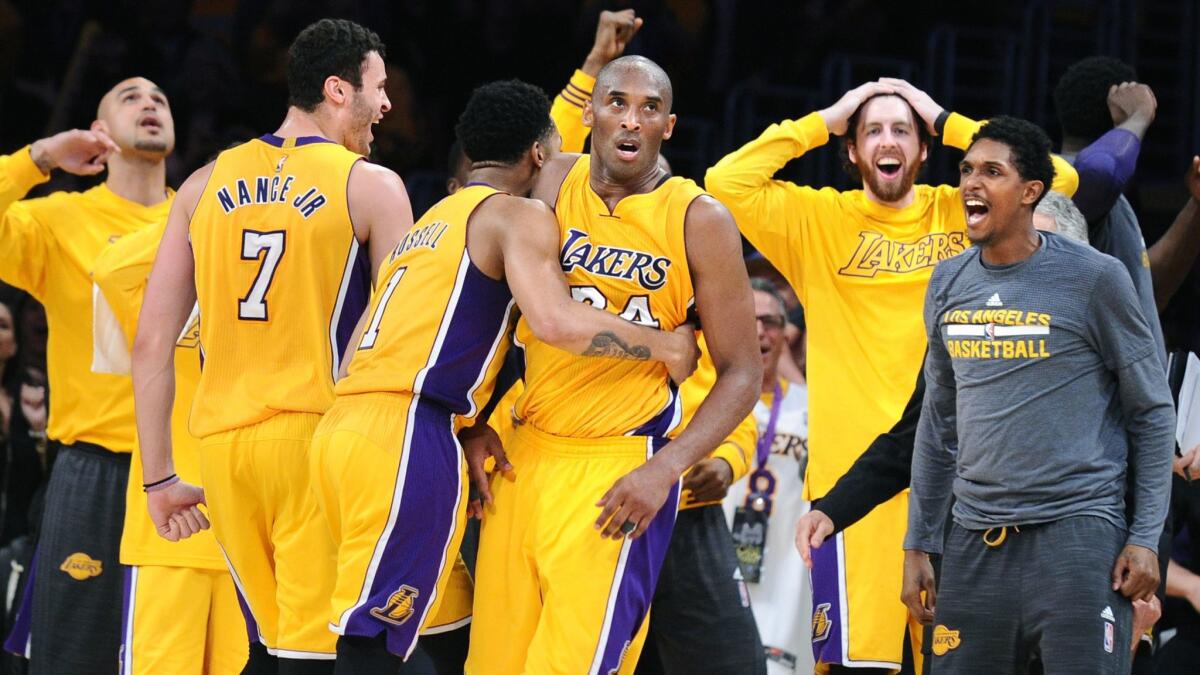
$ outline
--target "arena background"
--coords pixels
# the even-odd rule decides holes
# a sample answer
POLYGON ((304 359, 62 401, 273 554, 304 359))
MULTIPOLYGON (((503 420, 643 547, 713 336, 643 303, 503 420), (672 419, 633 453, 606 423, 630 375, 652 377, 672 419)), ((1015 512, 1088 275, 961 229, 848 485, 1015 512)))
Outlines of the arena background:
MULTIPOLYGON (((1158 96, 1158 116, 1147 136, 1129 196, 1139 214, 1148 244, 1160 236, 1186 198, 1181 179, 1190 157, 1200 148, 1200 11, 1193 0, 1026 0, 1006 2, 881 2, 869 0, 642 0, 619 2, 552 0, 0 0, 0 138, 6 151, 58 130, 89 124, 101 93, 122 77, 140 73, 166 89, 176 116, 178 147, 168 166, 172 186, 227 144, 275 129, 286 108, 284 66, 288 42, 305 24, 325 16, 352 18, 376 30, 388 44, 389 94, 394 107, 377 130, 375 158, 403 174, 418 214, 444 194, 445 157, 457 115, 473 86, 492 79, 516 76, 556 93, 587 54, 600 10, 633 7, 646 23, 627 50, 659 61, 673 77, 680 125, 664 151, 678 174, 702 180, 704 169, 773 122, 829 105, 851 86, 882 75, 903 76, 929 92, 943 106, 977 118, 1004 112, 1030 118, 1059 138, 1050 92, 1068 63, 1091 54, 1110 54, 1130 62, 1158 96)), ((1200 350, 1199 275, 1193 273, 1162 316, 1169 346, 1200 350)), ((825 149, 787 167, 786 175, 807 184, 849 186, 833 151, 825 149)), ((934 148, 924 181, 953 181, 957 153, 934 148)), ((61 173, 39 192, 86 184, 61 173)))

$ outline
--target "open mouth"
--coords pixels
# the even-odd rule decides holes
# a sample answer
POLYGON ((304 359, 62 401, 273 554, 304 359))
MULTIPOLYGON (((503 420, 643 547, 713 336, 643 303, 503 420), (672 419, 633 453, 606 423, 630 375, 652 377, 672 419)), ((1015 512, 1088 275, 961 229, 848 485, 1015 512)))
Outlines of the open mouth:
POLYGON ((989 205, 982 199, 975 197, 965 197, 964 204, 968 225, 976 225, 983 221, 987 216, 990 210, 989 205))
POLYGON ((876 161, 876 166, 881 175, 887 179, 892 179, 899 176, 903 166, 900 159, 892 157, 886 157, 876 161))
POLYGON ((640 143, 634 140, 621 140, 616 143, 617 154, 619 158, 630 162, 638 156, 640 148, 640 143))
POLYGON ((156 116, 147 116, 138 122, 139 128, 149 130, 154 132, 158 132, 162 130, 162 124, 156 116))

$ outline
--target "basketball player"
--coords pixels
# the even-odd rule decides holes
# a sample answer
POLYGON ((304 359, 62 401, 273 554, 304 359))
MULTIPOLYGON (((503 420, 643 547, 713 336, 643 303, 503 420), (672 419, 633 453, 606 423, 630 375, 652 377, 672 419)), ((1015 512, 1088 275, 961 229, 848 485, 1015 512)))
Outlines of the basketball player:
POLYGON ((754 409, 760 437, 749 480, 734 485, 723 503, 738 547, 742 575, 746 578, 754 616, 767 656, 767 673, 804 673, 812 671, 811 631, 821 628, 810 624, 811 592, 804 580, 803 562, 791 544, 793 525, 806 509, 802 481, 807 458, 807 388, 804 382, 789 382, 780 375, 778 365, 787 344, 784 332, 787 324, 786 303, 774 284, 766 278, 752 277, 759 341, 764 367, 760 398, 754 409))
MULTIPOLYGON (((966 248, 965 218, 957 187, 914 185, 934 132, 948 145, 963 148, 979 124, 941 108, 925 94, 903 81, 887 79, 853 88, 831 107, 768 128, 760 137, 721 160, 706 176, 706 187, 729 206, 746 238, 781 272, 799 295, 809 320, 807 373, 810 389, 810 459, 805 481, 805 498, 820 499, 870 442, 894 423, 909 395, 926 345, 918 309, 934 264, 966 248), (845 135, 846 168, 864 187, 853 191, 818 190, 772 179, 773 174, 790 160, 828 142, 830 135, 845 135)), ((921 632, 899 601, 903 537, 907 495, 902 493, 838 536, 837 545, 821 548, 813 560, 814 623, 830 627, 813 644, 819 666, 898 669, 901 665, 906 624, 917 639, 921 632)), ((1055 189, 1073 193, 1076 173, 1057 157, 1058 177, 1055 189)))
POLYGON ((663 443, 678 416, 673 385, 662 365, 630 361, 584 361, 539 341, 526 320, 517 325, 517 343, 525 348, 525 390, 516 407, 517 424, 508 457, 518 474, 492 478, 493 509, 484 519, 478 565, 476 602, 467 672, 480 673, 630 671, 641 649, 645 616, 671 531, 682 473, 720 444, 749 412, 762 370, 751 334, 752 303, 736 233, 727 211, 690 181, 667 176, 658 165, 659 148, 673 128, 671 81, 657 65, 642 57, 621 57, 602 69, 582 118, 593 130, 592 155, 562 155, 546 163, 533 194, 554 207, 560 230, 560 260, 575 298, 639 323, 669 330, 683 323, 694 300, 718 372, 717 381, 692 423, 673 442, 663 443))
POLYGON ((440 597, 461 538, 466 512, 465 464, 453 434, 454 427, 470 421, 488 399, 505 352, 515 302, 539 339, 577 355, 665 361, 675 379, 684 380, 693 368, 697 352, 689 327, 677 334, 642 327, 572 300, 558 264, 558 227, 545 203, 513 196, 528 193, 541 165, 556 152, 559 138, 549 115, 550 102, 540 90, 520 81, 487 84, 474 92, 457 126, 458 139, 473 162, 466 187, 434 206, 402 241, 385 264, 346 377, 337 386, 338 399, 314 434, 313 480, 339 546, 339 576, 333 599, 332 627, 339 635, 338 673, 379 672, 407 657, 440 597))
POLYGON ((98 255, 114 239, 164 220, 174 196, 165 183, 165 159, 174 147, 173 119, 167 98, 153 82, 140 77, 120 82, 102 97, 91 129, 67 131, 38 141, 0 160, 0 279, 33 294, 45 307, 49 329, 48 376, 53 395, 48 428, 52 456, 58 455, 50 476, 32 587, 32 639, 29 649, 32 673, 113 671, 120 647, 122 574, 119 553, 130 453, 134 446, 133 392, 127 377, 91 372, 92 336, 91 271, 98 255), (15 202, 57 168, 79 175, 95 175, 108 170, 105 182, 83 193, 57 193, 44 198, 15 202), (79 637, 80 626, 86 626, 86 640, 79 637))
MULTIPOLYGON (((136 444, 131 457, 131 477, 126 493, 127 505, 121 545, 121 561, 126 567, 121 657, 121 675, 169 673, 184 675, 240 673, 247 659, 247 636, 234 582, 210 530, 176 544, 159 537, 146 513, 146 498, 141 485, 142 461, 136 444)), ((100 293, 94 300, 94 369, 128 375, 130 354, 146 284, 166 224, 165 220, 119 239, 99 255, 91 277, 100 293)), ((201 484, 198 440, 188 432, 188 418, 200 375, 199 318, 194 312, 175 346, 176 397, 170 424, 177 472, 189 482, 201 484)))
POLYGON ((330 672, 335 654, 335 636, 328 628, 328 604, 335 577, 333 542, 310 487, 309 445, 320 416, 333 403, 333 386, 341 355, 366 300, 367 282, 413 222, 403 183, 393 171, 360 160, 369 150, 371 127, 391 107, 384 90, 384 46, 375 33, 349 21, 324 19, 302 30, 288 51, 289 112, 277 131, 223 152, 182 184, 151 274, 134 347, 133 372, 149 512, 162 537, 173 540, 189 537, 209 525, 195 505, 206 499, 216 535, 259 632, 259 646, 252 645, 248 670, 270 669, 276 656, 280 673, 330 672), (174 392, 173 346, 196 302, 202 317, 200 338, 205 360, 189 423, 200 440, 204 490, 178 480, 172 458, 169 421, 174 392))

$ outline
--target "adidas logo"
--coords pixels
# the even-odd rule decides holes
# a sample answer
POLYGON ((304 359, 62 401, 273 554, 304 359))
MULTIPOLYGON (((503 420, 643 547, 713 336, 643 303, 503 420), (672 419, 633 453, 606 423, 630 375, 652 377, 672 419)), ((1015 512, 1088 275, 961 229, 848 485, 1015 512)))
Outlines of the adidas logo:
POLYGON ((1115 623, 1115 617, 1112 611, 1110 606, 1106 606, 1101 613, 1101 618, 1108 621, 1115 623))
POLYGON ((993 293, 991 297, 986 301, 986 306, 991 307, 1002 307, 1003 305, 998 293, 993 293))

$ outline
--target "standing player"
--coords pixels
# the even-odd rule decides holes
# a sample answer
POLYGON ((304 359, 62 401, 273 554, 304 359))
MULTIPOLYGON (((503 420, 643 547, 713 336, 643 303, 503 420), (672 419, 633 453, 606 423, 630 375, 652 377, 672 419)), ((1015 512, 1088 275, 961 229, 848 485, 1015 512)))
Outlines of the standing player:
POLYGON ((712 392, 686 430, 668 444, 663 441, 678 417, 676 395, 663 366, 643 362, 582 360, 537 340, 526 320, 518 324, 517 339, 526 349, 526 390, 519 401, 510 457, 518 474, 493 479, 494 510, 486 515, 481 538, 475 611, 467 669, 470 673, 603 672, 632 668, 641 649, 643 623, 673 524, 681 474, 722 442, 750 410, 762 369, 752 338, 752 303, 734 225, 726 211, 690 181, 670 177, 658 167, 658 150, 674 125, 670 79, 656 64, 642 57, 621 57, 602 69, 583 121, 593 128, 592 155, 561 155, 545 167, 533 194, 554 207, 560 230, 560 259, 574 297, 634 322, 670 330, 683 323, 694 301, 719 375, 712 392))
POLYGON ((32 585, 31 673, 102 672, 114 669, 120 644, 122 578, 119 553, 129 462, 135 439, 132 389, 127 377, 92 373, 92 282, 89 275, 98 255, 113 240, 165 219, 173 197, 165 182, 165 159, 174 147, 173 121, 167 98, 155 84, 141 77, 121 81, 103 97, 90 130, 67 131, 45 139, 0 160, 0 279, 29 292, 45 306, 49 330, 48 375, 53 397, 48 432, 56 459, 50 478, 32 585), (49 197, 13 203, 57 167, 77 175, 96 175, 108 167, 106 182, 83 193, 55 193, 49 197))
MULTIPOLYGON (((876 436, 891 427, 908 399, 925 346, 919 308, 933 266, 966 248, 966 221, 957 187, 913 185, 926 157, 929 131, 942 134, 946 145, 964 148, 978 124, 942 109, 926 95, 902 80, 883 80, 852 89, 831 107, 768 128, 760 137, 721 160, 706 176, 706 187, 731 209, 744 235, 786 278, 799 295, 809 319, 807 373, 810 390, 810 459, 805 480, 805 498, 819 500, 876 436), (785 163, 827 142, 831 134, 846 135, 847 170, 862 181, 862 190, 842 192, 804 187, 771 178, 785 163)), ((814 624, 830 626, 814 644, 817 662, 834 670, 841 667, 896 669, 901 666, 906 623, 918 639, 920 627, 910 623, 899 599, 907 493, 885 503, 816 554, 813 571, 814 624)), ((1056 158, 1059 180, 1054 189, 1073 193, 1075 172, 1056 158)))
MULTIPOLYGON (((121 657, 121 675, 168 673, 183 675, 240 673, 247 659, 247 635, 233 580, 211 532, 203 532, 183 542, 169 542, 159 537, 146 513, 146 498, 141 485, 142 465, 140 452, 136 445, 132 454, 120 559, 126 568, 121 657)), ((147 280, 166 224, 165 220, 119 239, 98 257, 91 277, 100 293, 94 301, 96 355, 92 369, 129 375, 129 356, 147 280)), ((194 312, 175 346, 176 397, 170 421, 176 470, 184 480, 200 485, 199 441, 188 432, 188 418, 200 375, 199 318, 194 312)))
POLYGON ((813 669, 809 636, 822 627, 809 624, 810 590, 804 580, 802 561, 791 543, 793 526, 808 506, 802 497, 804 468, 807 462, 807 429, 808 405, 806 383, 789 382, 780 375, 778 365, 787 344, 784 332, 787 324, 786 305, 779 291, 768 278, 751 278, 764 371, 760 399, 754 409, 760 436, 748 481, 734 485, 724 503, 739 551, 739 561, 748 585, 751 605, 768 660, 768 673, 805 673, 813 669))
POLYGON ((673 334, 633 324, 572 300, 558 263, 558 227, 544 203, 511 195, 527 194, 542 164, 557 151, 558 135, 549 115, 550 102, 540 90, 521 81, 489 83, 475 91, 458 123, 458 137, 473 162, 466 187, 435 205, 401 242, 380 271, 381 282, 364 319, 347 377, 337 384, 337 400, 316 431, 313 448, 313 480, 339 546, 339 572, 330 624, 339 638, 338 673, 380 672, 407 657, 441 597, 465 526, 466 504, 463 456, 452 431, 473 419, 489 398, 506 351, 515 302, 538 338, 577 355, 666 361, 674 378, 684 380, 694 367, 697 351, 689 330, 673 334))
MULTIPOLYGON (((279 672, 328 672, 335 656, 335 635, 328 630, 328 604, 335 577, 333 544, 310 487, 309 445, 320 416, 331 405, 339 359, 365 302, 366 276, 360 250, 369 251, 369 270, 374 273, 412 223, 408 199, 398 175, 360 159, 370 150, 371 126, 391 107, 384 91, 383 45, 374 33, 350 21, 322 19, 303 30, 289 48, 289 111, 279 130, 226 151, 183 183, 150 277, 134 350, 133 369, 145 482, 149 490, 149 511, 161 535, 174 541, 208 526, 195 505, 206 497, 216 536, 257 625, 262 647, 279 659, 279 672), (169 422, 174 390, 173 345, 196 302, 201 316, 201 343, 205 361, 191 416, 191 431, 200 438, 204 490, 178 481, 172 461, 169 422)), ((271 667, 261 647, 252 646, 250 668, 271 667)))

